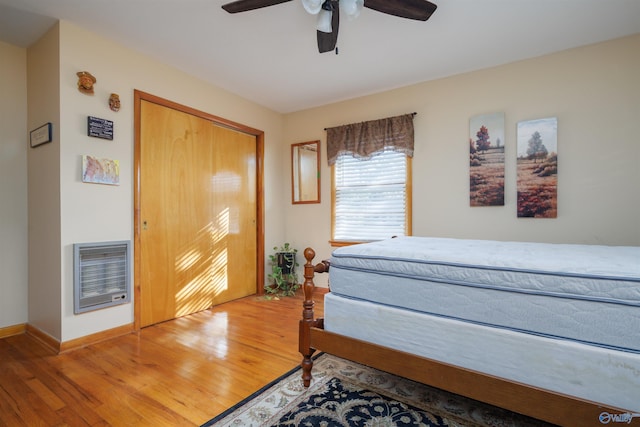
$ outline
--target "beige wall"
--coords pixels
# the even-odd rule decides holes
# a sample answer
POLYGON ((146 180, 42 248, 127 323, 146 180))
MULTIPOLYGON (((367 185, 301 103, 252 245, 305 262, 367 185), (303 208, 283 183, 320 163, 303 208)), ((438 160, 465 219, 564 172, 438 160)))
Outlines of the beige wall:
POLYGON ((72 269, 72 243, 133 239, 133 89, 138 89, 265 131, 265 251, 287 240, 300 249, 312 245, 321 259, 330 255, 330 175, 326 163, 324 127, 415 112, 416 146, 414 161, 414 235, 625 245, 640 245, 640 190, 640 150, 636 129, 640 112, 640 87, 636 82, 640 71, 640 35, 552 55, 421 84, 283 116, 108 41, 64 21, 28 51, 0 43, 1 71, 13 77, 0 79, 0 86, 13 102, 10 109, 4 101, 0 131, 1 167, 0 248, 3 276, 0 286, 0 328, 29 321, 63 342, 133 321, 133 304, 73 316, 72 269), (559 213, 557 219, 517 219, 515 215, 515 126, 518 121, 557 115, 559 122, 559 213), (506 113, 506 207, 470 208, 468 202, 468 117, 498 110, 506 113), (290 205, 290 144, 317 139, 322 143, 322 204, 290 205), (84 153, 121 160, 121 186, 113 187, 80 183, 81 157, 84 153), (112 142, 86 137, 86 118, 89 114, 115 121, 115 137, 112 142), (54 143, 27 151, 27 130, 50 121, 54 123, 54 143), (98 79, 95 96, 87 96, 76 91, 76 71, 90 70, 98 79), (29 171, 30 287, 27 304, 26 168, 28 154, 29 171), (117 114, 108 110, 107 99, 110 92, 120 93, 122 108, 117 114), (25 62, 27 56, 29 75, 29 111, 27 117, 25 62))
MULTIPOLYGON (((318 205, 288 205, 286 239, 299 248, 312 246, 321 258, 330 255, 330 171, 326 164, 325 127, 415 112, 415 156, 413 160, 413 235, 425 236, 616 245, 640 245, 640 144, 637 139, 640 120, 640 34, 630 37, 493 68, 423 83, 374 95, 291 114, 286 117, 285 145, 321 138, 322 150, 322 203, 318 205), (554 116, 558 118, 558 219, 516 218, 516 123, 520 121, 554 116), (468 130, 471 115, 504 111, 506 119, 506 182, 504 207, 469 207, 468 130)), ((282 156, 288 155, 288 147, 282 147, 282 156)))
POLYGON ((28 278, 27 271, 27 172, 26 167, 27 161, 26 124, 27 110, 27 61, 26 50, 0 42, 0 92, 2 99, 0 106, 0 328, 27 323, 27 313, 28 278))
POLYGON ((52 122, 53 134, 52 142, 28 150, 28 164, 29 186, 28 190, 29 210, 29 323, 55 338, 59 338, 61 333, 60 312, 62 292, 60 278, 60 236, 61 232, 60 215, 60 130, 59 119, 60 115, 59 90, 59 51, 58 26, 56 25, 32 47, 27 50, 28 106, 28 129, 34 129, 48 122, 52 122))
POLYGON ((133 304, 77 315, 73 315, 73 243, 118 240, 133 240, 133 90, 138 89, 265 132, 264 169, 265 247, 270 248, 279 243, 284 232, 283 204, 289 199, 281 190, 289 160, 280 156, 284 117, 279 114, 100 37, 67 22, 61 22, 27 50, 0 43, 3 102, 2 119, 8 119, 0 129, 2 164, 0 193, 2 208, 0 252, 4 276, 0 284, 0 328, 28 322, 62 342, 133 322, 133 304), (120 160, 121 184, 115 187, 81 183, 81 159, 84 154, 120 160), (113 142, 86 137, 86 119, 90 115, 113 120, 115 136, 113 142), (27 130, 52 121, 54 132, 53 142, 27 152, 27 130), (97 76, 95 95, 88 96, 78 92, 76 71, 87 70, 97 76), (118 114, 109 110, 107 100, 111 91, 120 95, 122 107, 118 114), (29 171, 29 187, 27 191, 27 167, 29 171), (30 219, 27 232, 27 211, 30 219))
POLYGON ((133 239, 133 90, 138 89, 261 130, 265 131, 265 247, 270 248, 279 242, 284 232, 283 203, 288 199, 280 190, 289 163, 278 154, 282 139, 283 119, 282 115, 196 79, 66 22, 61 22, 27 50, 0 43, 3 103, 0 142, 2 167, 0 171, 1 227, 0 251, 3 275, 0 285, 0 328, 28 322, 62 342, 133 322, 133 304, 77 315, 73 315, 73 243, 133 239), (80 183, 82 154, 121 160, 121 185, 116 187, 80 183), (89 115, 114 120, 115 136, 113 142, 86 137, 86 120, 89 115), (27 130, 52 121, 54 132, 53 142, 27 151, 27 130), (77 89, 75 72, 87 69, 98 78, 94 96, 83 95, 77 89), (119 93, 123 107, 117 114, 109 110, 107 100, 111 92, 119 93), (27 192, 27 163, 29 171, 29 188, 27 192), (27 214, 29 218, 29 234, 27 230, 27 214))
POLYGON ((212 86, 119 45, 113 43, 67 22, 62 22, 60 36, 61 52, 60 56, 61 148, 60 162, 62 245, 61 267, 62 273, 62 342, 132 322, 133 318, 133 304, 77 315, 73 315, 73 273, 72 244, 78 242, 94 242, 114 240, 133 240, 133 91, 137 89, 261 130, 265 131, 265 170, 265 207, 266 213, 265 240, 267 249, 281 235, 284 220, 281 214, 282 196, 275 189, 284 179, 280 164, 286 162, 274 153, 281 146, 283 119, 281 115, 223 90, 212 86), (81 183, 81 159, 84 154, 119 160, 121 169, 120 187, 81 183), (87 137, 86 122, 88 114, 114 121, 114 140, 110 141, 87 137), (76 71, 90 71, 97 79, 94 96, 81 95, 76 86, 76 71), (108 107, 108 97, 111 92, 119 93, 122 106, 119 112, 112 112, 108 107))

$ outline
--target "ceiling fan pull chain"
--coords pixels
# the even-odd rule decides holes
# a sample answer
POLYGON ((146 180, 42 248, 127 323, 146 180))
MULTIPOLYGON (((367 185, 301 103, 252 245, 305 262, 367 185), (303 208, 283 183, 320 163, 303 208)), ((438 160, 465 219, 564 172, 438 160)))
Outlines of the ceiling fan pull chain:
POLYGON ((338 55, 339 51, 338 52, 338 47, 336 46, 335 50, 335 54, 338 55))

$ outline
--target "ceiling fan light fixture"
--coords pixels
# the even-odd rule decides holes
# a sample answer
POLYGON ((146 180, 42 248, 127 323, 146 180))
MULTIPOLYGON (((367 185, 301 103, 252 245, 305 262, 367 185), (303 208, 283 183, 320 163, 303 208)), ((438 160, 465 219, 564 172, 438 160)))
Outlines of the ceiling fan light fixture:
POLYGON ((321 32, 328 33, 332 33, 332 10, 328 10, 323 7, 318 14, 317 21, 317 30, 321 32))
POLYGON ((340 0, 339 4, 343 12, 347 17, 350 20, 356 19, 359 15, 361 11, 364 6, 364 0, 340 0))
MULTIPOLYGON (((337 55, 337 44, 340 16, 341 12, 345 14, 349 20, 357 18, 364 7, 383 13, 412 20, 427 21, 437 8, 437 5, 428 0, 301 0, 303 6, 308 13, 316 15, 317 43, 319 53, 335 51, 337 55)), ((224 10, 230 13, 244 12, 285 3, 293 0, 235 0, 221 6, 224 10)))
POLYGON ((318 14, 320 11, 322 6, 323 0, 302 0, 302 2, 303 6, 308 13, 314 15, 318 14))

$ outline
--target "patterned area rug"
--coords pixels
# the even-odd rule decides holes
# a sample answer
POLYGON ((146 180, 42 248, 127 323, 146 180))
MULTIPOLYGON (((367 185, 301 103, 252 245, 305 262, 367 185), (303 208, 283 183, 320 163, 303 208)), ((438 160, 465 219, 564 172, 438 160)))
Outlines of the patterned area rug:
POLYGON ((202 427, 243 426, 263 427, 268 426, 340 427, 345 426, 381 427, 402 426, 440 426, 461 427, 465 426, 526 427, 550 426, 549 424, 526 417, 383 372, 327 354, 321 354, 314 363, 314 378, 310 387, 306 390, 302 384, 300 368, 295 369, 203 425, 202 427))

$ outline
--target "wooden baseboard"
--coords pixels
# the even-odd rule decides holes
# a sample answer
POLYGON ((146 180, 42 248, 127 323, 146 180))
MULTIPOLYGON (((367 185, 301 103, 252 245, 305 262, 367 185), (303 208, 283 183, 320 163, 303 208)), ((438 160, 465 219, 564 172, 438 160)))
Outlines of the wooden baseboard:
POLYGON ((134 332, 134 325, 132 323, 103 331, 76 339, 63 342, 59 341, 35 327, 31 325, 26 325, 26 333, 57 354, 59 354, 81 348, 107 340, 128 334, 134 332))
POLYGON ((61 343, 60 348, 60 353, 66 352, 87 346, 93 344, 125 335, 132 333, 135 331, 133 322, 129 324, 107 330, 79 338, 61 343))
POLYGON ((25 324, 17 324, 19 325, 14 325, 0 328, 0 339, 16 335, 25 334, 27 325, 25 324))
POLYGON ((60 343, 59 341, 47 334, 41 330, 27 323, 26 330, 26 334, 36 340, 42 344, 48 349, 57 354, 59 353, 60 343))

